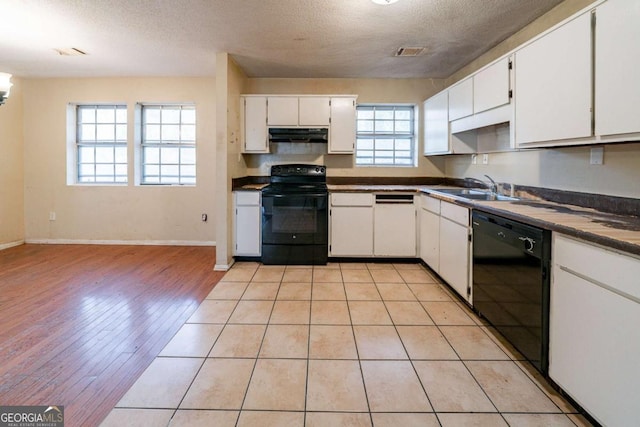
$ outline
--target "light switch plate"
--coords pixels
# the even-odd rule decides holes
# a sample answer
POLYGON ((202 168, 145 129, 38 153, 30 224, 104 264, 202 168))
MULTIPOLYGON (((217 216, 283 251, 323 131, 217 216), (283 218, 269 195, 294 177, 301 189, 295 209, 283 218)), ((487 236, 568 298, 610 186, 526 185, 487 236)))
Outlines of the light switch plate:
POLYGON ((482 164, 487 165, 489 162, 489 154, 483 154, 482 160, 482 164))

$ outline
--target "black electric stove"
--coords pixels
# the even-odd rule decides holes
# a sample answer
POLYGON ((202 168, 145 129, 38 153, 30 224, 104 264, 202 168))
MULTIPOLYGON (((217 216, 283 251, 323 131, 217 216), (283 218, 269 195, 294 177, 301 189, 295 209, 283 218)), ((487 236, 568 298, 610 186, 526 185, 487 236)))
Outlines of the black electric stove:
POLYGON ((326 184, 326 167, 321 165, 297 164, 271 166, 271 183, 262 190, 262 264, 282 265, 291 264, 326 264, 328 255, 328 192, 326 184))

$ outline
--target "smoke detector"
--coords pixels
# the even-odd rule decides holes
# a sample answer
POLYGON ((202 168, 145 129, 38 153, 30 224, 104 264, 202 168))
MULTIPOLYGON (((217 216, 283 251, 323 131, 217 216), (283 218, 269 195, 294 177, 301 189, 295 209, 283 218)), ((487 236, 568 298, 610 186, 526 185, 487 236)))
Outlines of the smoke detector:
POLYGON ((418 56, 424 52, 426 48, 422 47, 401 47, 396 50, 395 56, 409 57, 413 57, 418 56))

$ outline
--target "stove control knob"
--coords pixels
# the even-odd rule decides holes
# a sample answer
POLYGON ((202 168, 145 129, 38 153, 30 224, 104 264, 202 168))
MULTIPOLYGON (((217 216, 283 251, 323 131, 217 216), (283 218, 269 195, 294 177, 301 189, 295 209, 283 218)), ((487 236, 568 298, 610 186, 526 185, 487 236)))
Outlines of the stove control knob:
POLYGON ((315 170, 316 173, 318 173, 320 169, 319 167, 316 167, 315 170))
POLYGON ((321 173, 325 173, 325 167, 321 167, 320 169, 321 173))

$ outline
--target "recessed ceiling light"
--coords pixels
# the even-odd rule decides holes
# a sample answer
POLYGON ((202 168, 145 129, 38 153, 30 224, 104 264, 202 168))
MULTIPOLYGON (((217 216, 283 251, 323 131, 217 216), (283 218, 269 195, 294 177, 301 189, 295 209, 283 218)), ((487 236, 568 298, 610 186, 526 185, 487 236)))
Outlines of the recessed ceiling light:
POLYGON ((372 0, 373 3, 381 5, 389 5, 397 2, 399 0, 372 0))

